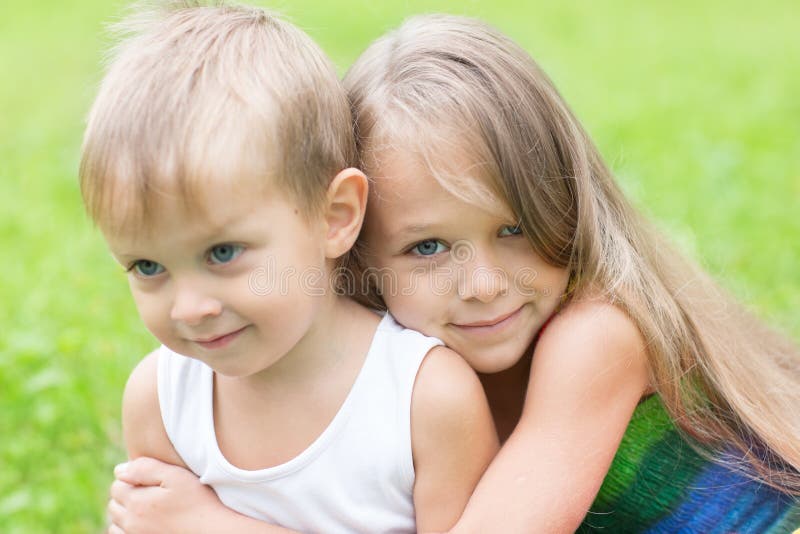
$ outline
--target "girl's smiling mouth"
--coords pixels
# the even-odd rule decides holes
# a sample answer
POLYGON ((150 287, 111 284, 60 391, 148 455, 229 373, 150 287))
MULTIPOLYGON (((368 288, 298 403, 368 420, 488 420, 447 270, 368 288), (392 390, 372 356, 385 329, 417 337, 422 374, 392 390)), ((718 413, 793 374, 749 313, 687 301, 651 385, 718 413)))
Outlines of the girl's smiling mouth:
POLYGON ((501 330, 512 324, 519 315, 524 305, 511 312, 492 319, 467 323, 449 323, 454 327, 464 332, 478 335, 494 333, 501 330))

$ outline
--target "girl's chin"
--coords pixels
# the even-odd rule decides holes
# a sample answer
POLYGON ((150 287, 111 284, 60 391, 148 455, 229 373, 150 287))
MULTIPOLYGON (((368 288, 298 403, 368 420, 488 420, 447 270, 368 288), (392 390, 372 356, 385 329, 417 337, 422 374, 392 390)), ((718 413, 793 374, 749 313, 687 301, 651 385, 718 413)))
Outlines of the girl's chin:
POLYGON ((499 349, 495 351, 489 350, 476 352, 476 347, 464 347, 463 349, 457 346, 448 345, 451 349, 460 354, 469 365, 477 372, 483 374, 490 374, 499 373, 507 370, 515 366, 520 360, 524 352, 520 350, 518 355, 516 351, 510 348, 506 350, 499 349))

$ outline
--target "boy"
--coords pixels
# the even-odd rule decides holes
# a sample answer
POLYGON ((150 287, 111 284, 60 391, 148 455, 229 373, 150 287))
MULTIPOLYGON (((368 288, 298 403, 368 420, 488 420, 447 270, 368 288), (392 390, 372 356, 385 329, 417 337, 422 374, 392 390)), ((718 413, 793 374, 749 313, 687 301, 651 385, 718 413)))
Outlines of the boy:
MULTIPOLYGON (((127 269, 132 294, 145 325, 163 345, 139 363, 128 381, 123 401, 124 436, 130 457, 149 456, 192 469, 229 507, 242 513, 240 529, 264 527, 245 515, 295 530, 324 532, 446 530, 454 524, 498 445, 490 414, 478 378, 459 357, 436 340, 398 326, 389 315, 382 318, 332 289, 329 280, 358 235, 365 209, 368 180, 351 166, 356 154, 347 99, 332 68, 318 47, 301 31, 256 8, 174 4, 132 17, 121 28, 129 34, 117 50, 89 116, 81 164, 81 189, 87 209, 103 233, 116 260, 127 269)), ((206 528, 213 530, 213 519, 198 513, 206 528)))

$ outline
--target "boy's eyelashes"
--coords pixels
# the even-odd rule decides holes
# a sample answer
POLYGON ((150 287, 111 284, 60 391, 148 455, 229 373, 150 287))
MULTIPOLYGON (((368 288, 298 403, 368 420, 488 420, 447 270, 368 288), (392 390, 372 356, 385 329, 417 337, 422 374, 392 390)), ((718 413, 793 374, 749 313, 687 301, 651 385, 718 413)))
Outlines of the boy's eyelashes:
POLYGON ((244 250, 244 246, 239 244, 231 243, 224 243, 211 247, 206 255, 209 263, 216 264, 223 264, 228 263, 239 257, 244 250))
MULTIPOLYGON (((235 260, 244 252, 245 248, 243 245, 234 243, 222 243, 211 247, 204 255, 205 262, 212 265, 222 265, 227 264, 235 260)), ((132 262, 126 266, 125 271, 143 278, 150 278, 158 275, 166 271, 165 267, 160 263, 147 259, 140 259, 132 262)))
POLYGON ((140 277, 147 278, 156 276, 165 271, 164 267, 159 263, 149 260, 143 259, 141 260, 137 260, 128 265, 126 269, 126 272, 135 274, 140 277))

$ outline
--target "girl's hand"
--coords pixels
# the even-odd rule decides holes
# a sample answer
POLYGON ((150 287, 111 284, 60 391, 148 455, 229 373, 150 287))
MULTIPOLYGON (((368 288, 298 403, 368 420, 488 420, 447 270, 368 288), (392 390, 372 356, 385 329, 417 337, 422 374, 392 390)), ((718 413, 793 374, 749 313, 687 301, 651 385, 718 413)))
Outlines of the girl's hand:
POLYGON ((142 457, 115 468, 116 480, 112 483, 108 511, 111 523, 108 534, 192 533, 229 531, 232 521, 230 516, 239 516, 235 512, 225 507, 211 488, 201 483, 195 475, 184 468, 161 462, 151 458, 142 457))

